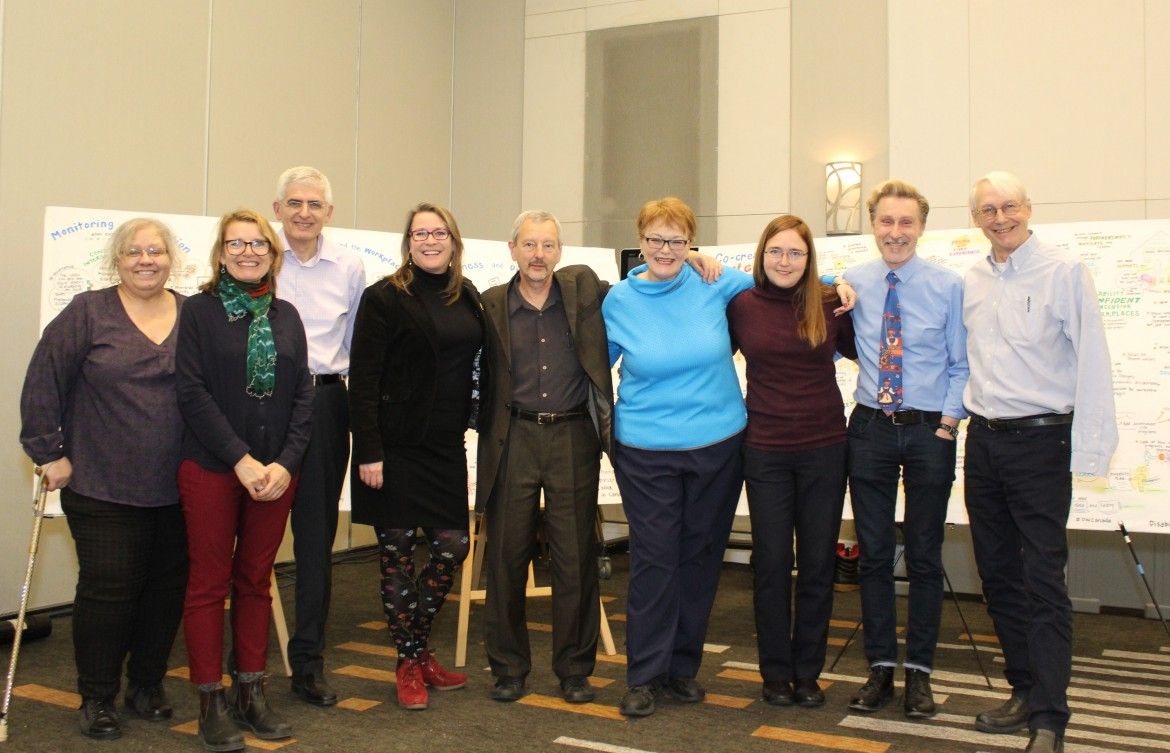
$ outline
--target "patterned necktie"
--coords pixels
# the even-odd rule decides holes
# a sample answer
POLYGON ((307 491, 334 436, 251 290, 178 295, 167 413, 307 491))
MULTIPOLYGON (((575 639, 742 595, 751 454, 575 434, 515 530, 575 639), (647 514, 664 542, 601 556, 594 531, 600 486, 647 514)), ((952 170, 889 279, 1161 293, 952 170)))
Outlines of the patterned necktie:
POLYGON ((903 400, 903 388, 902 357, 903 353, 900 303, 896 287, 899 281, 894 271, 890 271, 886 276, 888 287, 883 314, 879 348, 879 364, 877 403, 886 414, 891 414, 901 408, 903 400))

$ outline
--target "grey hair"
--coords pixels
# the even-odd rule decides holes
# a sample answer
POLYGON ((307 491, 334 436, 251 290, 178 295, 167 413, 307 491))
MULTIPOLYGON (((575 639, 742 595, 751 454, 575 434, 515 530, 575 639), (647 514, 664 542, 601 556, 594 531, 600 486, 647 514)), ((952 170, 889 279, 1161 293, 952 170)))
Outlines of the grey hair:
POLYGON ((512 244, 516 243, 520 229, 524 222, 529 221, 538 224, 551 221, 554 225, 556 229, 558 246, 563 245, 561 224, 556 216, 550 212, 542 210, 525 210, 518 215, 513 224, 511 236, 512 244))
POLYGON ((1017 176, 1009 172, 1003 171, 992 171, 975 181, 970 192, 969 201, 970 211, 974 214, 976 210, 977 196, 980 185, 985 183, 999 194, 1017 199, 1026 206, 1031 205, 1025 186, 1017 176))
POLYGON ((118 265, 120 260, 125 254, 133 237, 141 230, 147 228, 152 228, 156 230, 162 239, 169 257, 174 261, 174 253, 178 246, 176 237, 171 229, 164 223, 156 219, 148 217, 138 217, 126 221, 117 227, 107 243, 106 250, 106 269, 116 277, 118 273, 118 265))
POLYGON ((321 189, 326 203, 332 206, 333 202, 331 183, 325 174, 313 167, 307 166, 295 166, 284 171, 277 180, 276 197, 277 201, 283 201, 286 197, 290 186, 297 183, 305 183, 313 185, 321 189))

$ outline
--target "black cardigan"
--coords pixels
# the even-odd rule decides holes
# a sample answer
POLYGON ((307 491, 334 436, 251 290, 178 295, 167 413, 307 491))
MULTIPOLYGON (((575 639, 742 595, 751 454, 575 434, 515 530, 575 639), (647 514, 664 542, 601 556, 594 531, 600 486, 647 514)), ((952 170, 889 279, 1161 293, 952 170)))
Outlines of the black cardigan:
POLYGON ((306 337, 297 309, 285 301, 273 300, 269 314, 277 355, 273 396, 260 399, 246 394, 246 347, 250 316, 229 322, 220 298, 203 292, 189 298, 181 310, 176 357, 176 377, 179 407, 185 423, 181 458, 191 459, 209 471, 228 472, 249 452, 261 464, 277 462, 292 474, 298 469, 309 440, 313 397, 312 379, 308 369, 306 337))

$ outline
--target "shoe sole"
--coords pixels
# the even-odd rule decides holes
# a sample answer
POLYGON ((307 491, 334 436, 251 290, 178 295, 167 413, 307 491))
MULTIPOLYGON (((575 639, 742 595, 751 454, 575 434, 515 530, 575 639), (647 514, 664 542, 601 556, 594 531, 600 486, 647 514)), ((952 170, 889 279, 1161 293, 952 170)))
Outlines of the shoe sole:
POLYGON ((587 694, 577 694, 561 695, 564 701, 571 704, 582 704, 594 701, 596 697, 596 693, 589 693, 587 694))
POLYGON ((437 691, 442 692, 460 689, 466 687, 466 682, 455 685, 446 685, 444 686, 427 683, 426 686, 437 691))
POLYGON ((652 706, 645 709, 628 709, 620 708, 619 711, 623 716, 632 717, 648 717, 656 712, 656 706, 652 706))
POLYGON ((678 702, 685 703, 702 703, 705 699, 705 691, 702 695, 694 696, 677 693, 668 688, 667 693, 668 697, 678 702))
POLYGON ((292 690, 295 695, 304 702, 319 707, 329 707, 337 704, 338 700, 336 697, 332 698, 311 697, 304 691, 295 687, 292 690))
POLYGON ((123 733, 121 729, 117 729, 109 732, 97 733, 82 730, 82 734, 90 739, 101 740, 110 740, 119 739, 123 733))
POLYGON ((420 704, 404 704, 399 701, 398 706, 401 708, 407 710, 424 710, 428 708, 428 704, 424 703, 420 704))
POLYGON ((242 739, 237 743, 234 742, 215 745, 207 743, 204 739, 201 733, 198 736, 198 738, 205 749, 218 753, 228 753, 245 749, 245 743, 242 739))
POLYGON ((233 720, 238 728, 249 732, 256 737, 263 740, 282 740, 291 738, 293 735, 291 727, 283 731, 263 732, 259 731, 249 723, 233 716, 233 720))
POLYGON ((1025 720, 1016 725, 1006 726, 994 726, 982 723, 977 720, 975 726, 977 731, 989 734, 1012 734, 1027 727, 1028 722, 1025 720))
POLYGON ((799 700, 794 703, 799 706, 805 708, 817 708, 825 705, 826 700, 822 698, 815 699, 799 700))
POLYGON ((879 699, 876 705, 872 706, 868 706, 861 704, 852 702, 847 706, 851 710, 863 713, 873 713, 885 707, 892 700, 892 696, 879 699))
POLYGON ((936 714, 938 710, 927 712, 912 710, 908 710, 903 713, 907 719, 917 720, 922 719, 928 719, 933 718, 936 714))

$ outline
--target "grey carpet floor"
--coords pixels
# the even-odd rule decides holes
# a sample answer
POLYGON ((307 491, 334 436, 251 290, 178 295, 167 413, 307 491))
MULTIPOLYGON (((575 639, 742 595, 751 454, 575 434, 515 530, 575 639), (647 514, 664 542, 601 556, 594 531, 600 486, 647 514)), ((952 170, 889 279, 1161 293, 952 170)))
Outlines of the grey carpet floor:
MULTIPOLYGON (((292 720, 296 737, 280 744, 249 740, 249 750, 378 752, 395 751, 607 751, 611 753, 651 753, 813 751, 972 753, 1024 749, 1027 734, 989 736, 973 730, 973 714, 998 704, 1008 696, 991 624, 980 601, 959 602, 994 688, 987 687, 953 601, 945 602, 933 685, 941 709, 933 720, 906 721, 897 702, 872 715, 849 714, 845 704, 866 673, 860 634, 834 669, 823 674, 828 701, 822 709, 774 708, 759 700, 750 569, 745 565, 726 564, 708 635, 709 646, 699 678, 709 691, 707 702, 689 706, 665 700, 653 717, 629 722, 615 713, 625 687, 623 647, 626 556, 613 556, 614 576, 601 585, 619 656, 600 656, 593 679, 598 688, 597 703, 573 708, 561 702, 550 666, 549 599, 527 600, 535 667, 528 681, 529 695, 520 703, 502 704, 488 699, 492 683, 482 648, 482 606, 472 607, 466 689, 432 694, 430 708, 420 712, 400 710, 393 701, 393 660, 381 614, 376 563, 370 555, 337 565, 326 667, 344 703, 326 710, 304 705, 291 694, 273 637, 270 654, 269 700, 292 720)), ((1074 715, 1065 746, 1068 753, 1170 750, 1170 639, 1156 620, 1115 615, 1075 615, 1074 667, 1070 699, 1074 715)), ((76 725, 72 644, 68 617, 59 617, 50 637, 24 646, 8 721, 9 738, 0 751, 201 751, 192 731, 199 704, 184 676, 186 660, 181 635, 171 656, 172 676, 165 682, 177 714, 171 723, 150 723, 126 717, 122 739, 100 743, 80 737, 76 725)), ((831 630, 830 663, 848 637, 860 613, 857 592, 838 591, 831 630)), ((445 663, 453 662, 458 602, 451 600, 439 616, 432 643, 445 663)), ((285 577, 281 589, 285 610, 293 614, 293 588, 285 577)), ((904 620, 905 598, 898 605, 904 620)))

